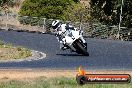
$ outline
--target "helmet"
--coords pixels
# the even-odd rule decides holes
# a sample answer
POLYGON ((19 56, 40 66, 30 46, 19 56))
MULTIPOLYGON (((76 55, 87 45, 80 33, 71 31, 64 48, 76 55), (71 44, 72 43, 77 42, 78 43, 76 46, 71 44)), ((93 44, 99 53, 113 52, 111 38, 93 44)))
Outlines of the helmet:
POLYGON ((60 27, 60 21, 58 20, 56 20, 52 22, 52 28, 54 29, 58 29, 56 28, 60 27))

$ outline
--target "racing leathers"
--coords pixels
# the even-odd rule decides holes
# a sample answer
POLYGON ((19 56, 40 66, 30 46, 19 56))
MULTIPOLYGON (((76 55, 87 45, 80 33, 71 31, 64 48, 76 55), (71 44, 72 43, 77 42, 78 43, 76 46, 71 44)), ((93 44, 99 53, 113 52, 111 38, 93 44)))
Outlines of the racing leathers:
POLYGON ((66 43, 65 40, 65 36, 70 33, 70 30, 74 30, 74 27, 68 24, 61 24, 59 28, 58 27, 56 31, 57 33, 56 34, 57 38, 60 43, 60 49, 64 50, 68 48, 66 46, 65 43, 66 43))

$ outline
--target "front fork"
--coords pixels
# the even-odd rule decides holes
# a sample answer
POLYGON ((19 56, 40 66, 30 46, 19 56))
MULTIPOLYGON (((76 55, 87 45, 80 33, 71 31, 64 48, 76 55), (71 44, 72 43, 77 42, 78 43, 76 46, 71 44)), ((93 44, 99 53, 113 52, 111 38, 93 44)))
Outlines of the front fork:
POLYGON ((82 44, 85 49, 87 50, 87 44, 84 38, 82 37, 81 36, 79 42, 84 43, 82 44))
POLYGON ((85 49, 87 50, 87 44, 86 41, 84 39, 82 40, 82 39, 79 39, 73 42, 72 46, 71 46, 72 51, 75 51, 76 52, 76 48, 75 47, 76 47, 76 43, 75 42, 80 42, 85 49), (84 41, 83 40, 84 40, 84 41))
POLYGON ((81 36, 80 38, 84 44, 85 43, 86 43, 85 39, 81 36))
POLYGON ((87 43, 82 43, 86 46, 84 47, 87 51, 87 43))

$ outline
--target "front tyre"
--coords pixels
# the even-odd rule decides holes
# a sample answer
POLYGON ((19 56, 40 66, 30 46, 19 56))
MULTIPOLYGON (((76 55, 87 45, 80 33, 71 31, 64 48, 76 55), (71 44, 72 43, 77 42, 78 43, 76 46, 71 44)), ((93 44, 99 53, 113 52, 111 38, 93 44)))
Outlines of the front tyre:
POLYGON ((86 48, 84 48, 84 44, 82 42, 76 41, 74 47, 76 48, 76 52, 79 54, 86 55, 84 56, 89 56, 89 53, 88 53, 86 48))

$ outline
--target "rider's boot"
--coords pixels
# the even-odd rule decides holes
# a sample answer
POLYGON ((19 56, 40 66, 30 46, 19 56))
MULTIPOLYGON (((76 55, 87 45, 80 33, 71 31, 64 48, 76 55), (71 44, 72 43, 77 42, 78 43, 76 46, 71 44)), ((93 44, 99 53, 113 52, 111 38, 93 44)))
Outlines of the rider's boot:
POLYGON ((62 43, 60 43, 60 48, 61 50, 65 50, 69 48, 65 47, 67 46, 62 43))

